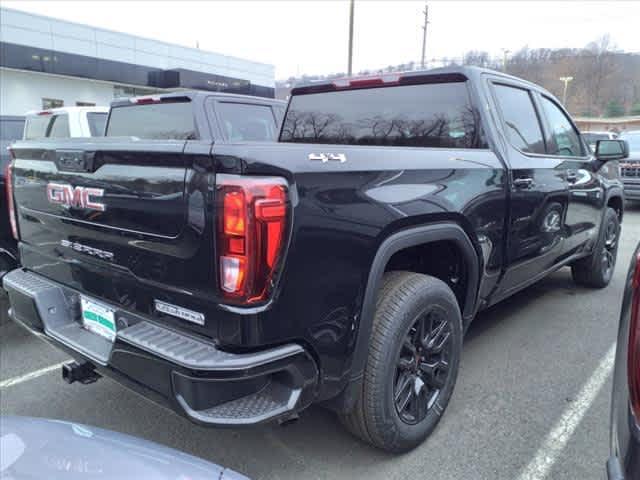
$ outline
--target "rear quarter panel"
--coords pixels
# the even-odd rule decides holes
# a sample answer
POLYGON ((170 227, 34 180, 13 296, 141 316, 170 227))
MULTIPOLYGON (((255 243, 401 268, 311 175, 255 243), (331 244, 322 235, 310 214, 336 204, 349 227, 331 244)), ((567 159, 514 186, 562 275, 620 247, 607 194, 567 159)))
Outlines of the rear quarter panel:
POLYGON ((465 230, 483 258, 485 278, 501 268, 507 200, 505 172, 498 158, 489 150, 463 150, 291 144, 275 144, 215 146, 217 171, 255 175, 283 175, 292 185, 293 229, 284 269, 274 303, 252 323, 246 323, 245 337, 266 344, 292 338, 310 346, 319 359, 325 381, 324 395, 330 396, 348 370, 352 357, 366 283, 378 246, 392 233, 412 226, 441 221, 454 221, 465 230), (308 160, 311 153, 345 154, 345 163, 308 160))

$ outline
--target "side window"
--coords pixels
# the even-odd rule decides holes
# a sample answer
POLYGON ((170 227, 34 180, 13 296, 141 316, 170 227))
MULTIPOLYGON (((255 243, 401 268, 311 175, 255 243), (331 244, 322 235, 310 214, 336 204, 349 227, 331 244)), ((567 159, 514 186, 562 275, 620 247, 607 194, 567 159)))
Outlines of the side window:
POLYGON ((26 121, 26 125, 24 133, 24 139, 29 140, 29 139, 42 138, 46 137, 53 117, 52 115, 37 115, 28 117, 26 121))
POLYGON ((53 117, 52 124, 49 129, 48 137, 55 138, 66 138, 70 137, 69 122, 68 115, 57 115, 53 117))
POLYGON ((541 127, 529 91, 524 89, 498 84, 494 84, 495 93, 504 121, 507 135, 511 143, 522 152, 528 153, 545 154, 545 147, 541 127))
POLYGON ((274 106, 273 109, 277 122, 277 129, 279 130, 280 127, 284 118, 285 112, 285 108, 280 106, 274 106))
POLYGON ((564 113, 556 104, 546 97, 542 96, 542 103, 544 112, 551 130, 550 134, 553 141, 549 145, 549 154, 571 157, 579 157, 584 156, 583 146, 578 133, 575 129, 570 121, 564 113))
POLYGON ((216 107, 221 123, 221 127, 229 141, 275 141, 278 131, 275 118, 270 106, 262 105, 248 104, 225 102, 219 102, 216 107))
POLYGON ((108 114, 100 112, 88 112, 87 115, 87 120, 89 125, 91 136, 104 136, 105 132, 105 128, 108 114))

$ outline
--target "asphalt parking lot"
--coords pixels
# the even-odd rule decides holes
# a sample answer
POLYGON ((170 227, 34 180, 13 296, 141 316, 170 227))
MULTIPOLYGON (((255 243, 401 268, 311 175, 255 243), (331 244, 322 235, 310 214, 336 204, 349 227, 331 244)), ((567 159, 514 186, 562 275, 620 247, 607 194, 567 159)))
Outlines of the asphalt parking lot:
POLYGON ((596 292, 575 286, 566 268, 482 314, 475 321, 466 338, 460 375, 453 399, 435 434, 417 450, 399 457, 383 454, 350 437, 329 412, 315 407, 303 413, 299 422, 289 426, 239 430, 216 430, 200 427, 151 403, 106 378, 90 386, 67 385, 61 380, 59 368, 40 371, 66 360, 66 356, 14 324, 3 320, 0 327, 0 413, 57 418, 94 425, 136 435, 200 456, 255 478, 276 479, 364 478, 371 479, 421 478, 438 479, 532 479, 537 478, 602 480, 608 451, 609 403, 611 384, 611 349, 615 341, 622 289, 631 253, 640 238, 640 205, 627 208, 615 277, 610 287, 596 292), (24 377, 33 372, 41 373, 34 378, 24 377))

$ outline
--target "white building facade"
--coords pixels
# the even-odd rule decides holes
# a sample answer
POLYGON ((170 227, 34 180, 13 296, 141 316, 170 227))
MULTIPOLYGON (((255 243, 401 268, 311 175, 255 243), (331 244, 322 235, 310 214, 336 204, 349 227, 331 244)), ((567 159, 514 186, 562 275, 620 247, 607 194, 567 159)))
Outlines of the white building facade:
POLYGON ((108 105, 114 98, 183 89, 194 89, 231 92, 274 98, 275 68, 270 65, 162 42, 0 7, 0 116, 22 116, 26 111, 66 106, 108 105))

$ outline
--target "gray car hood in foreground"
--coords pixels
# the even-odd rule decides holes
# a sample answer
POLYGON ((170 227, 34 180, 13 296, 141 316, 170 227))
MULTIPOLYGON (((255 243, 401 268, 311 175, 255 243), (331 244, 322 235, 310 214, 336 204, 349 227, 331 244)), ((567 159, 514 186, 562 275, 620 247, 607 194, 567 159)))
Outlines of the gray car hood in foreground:
POLYGON ((109 480, 135 479, 156 480, 249 480, 235 472, 176 450, 130 436, 98 428, 60 421, 25 417, 1 416, 0 421, 0 480, 23 480, 27 479, 42 480, 88 480, 92 479, 109 480))

